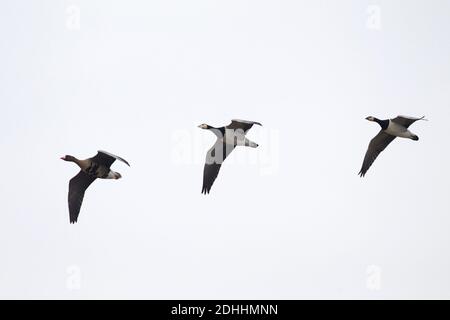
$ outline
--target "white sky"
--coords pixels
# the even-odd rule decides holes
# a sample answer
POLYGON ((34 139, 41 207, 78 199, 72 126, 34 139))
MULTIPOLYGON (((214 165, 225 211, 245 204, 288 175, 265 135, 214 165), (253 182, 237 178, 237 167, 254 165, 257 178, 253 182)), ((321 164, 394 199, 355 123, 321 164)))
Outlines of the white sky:
POLYGON ((211 299, 390 298, 450 298, 449 136, 450 98, 450 1, 325 1, 197 0, 109 1, 3 1, 0 6, 0 137, 2 176, 0 187, 0 298, 88 298, 211 299), (248 136, 261 145, 258 149, 238 149, 226 161, 209 197, 201 194, 203 159, 215 136, 196 127, 201 123, 224 126, 233 118, 260 121, 265 127, 253 127, 248 136), (68 224, 67 183, 78 171, 74 165, 58 159, 67 153, 82 158, 93 156, 99 148, 119 155, 130 161, 131 169, 118 162, 112 167, 124 176, 120 181, 97 181, 88 189, 77 226, 68 224), (421 141, 395 140, 373 165, 364 179, 357 177, 368 143, 380 128, 364 119, 368 114, 385 119, 400 114, 428 117, 430 122, 418 122, 411 127, 421 141), (368 5, 381 9, 380 26, 368 5), (76 23, 76 10, 80 11, 79 30, 76 23))

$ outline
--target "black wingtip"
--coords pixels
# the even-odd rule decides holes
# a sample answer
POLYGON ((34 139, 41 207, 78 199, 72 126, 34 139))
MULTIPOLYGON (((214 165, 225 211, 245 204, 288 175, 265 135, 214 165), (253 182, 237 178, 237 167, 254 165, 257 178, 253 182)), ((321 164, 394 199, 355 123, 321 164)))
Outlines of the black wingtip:
POLYGON ((78 215, 74 215, 72 214, 69 216, 70 224, 76 224, 78 219, 78 215))
POLYGON ((210 191, 211 190, 205 187, 204 188, 203 186, 202 191, 201 193, 206 195, 209 194, 210 191))
POLYGON ((131 166, 128 161, 125 160, 121 158, 118 160, 120 160, 128 166, 131 167, 131 166))

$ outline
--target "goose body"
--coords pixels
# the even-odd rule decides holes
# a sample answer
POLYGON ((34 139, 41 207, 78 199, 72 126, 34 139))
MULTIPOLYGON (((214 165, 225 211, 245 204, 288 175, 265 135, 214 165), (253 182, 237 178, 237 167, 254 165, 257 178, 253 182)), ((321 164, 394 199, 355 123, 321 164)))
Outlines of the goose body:
POLYGON ((85 192, 90 185, 97 179, 114 179, 116 180, 122 178, 121 174, 110 169, 111 165, 117 160, 120 160, 129 166, 129 163, 125 160, 119 157, 105 151, 98 151, 97 155, 91 158, 85 160, 81 160, 69 155, 60 158, 65 161, 73 162, 79 166, 81 170, 77 175, 70 180, 69 185, 69 190, 68 199, 70 223, 76 223, 79 215, 85 192))
POLYGON ((205 194, 209 193, 213 184, 217 177, 222 164, 230 153, 238 146, 244 146, 254 148, 258 147, 258 144, 248 139, 245 135, 251 129, 253 125, 261 125, 260 123, 251 121, 234 119, 228 126, 217 128, 204 124, 200 125, 199 128, 213 132, 216 135, 217 139, 213 147, 207 152, 203 176, 203 182, 202 193, 205 194))
POLYGON ((410 131, 404 126, 392 120, 389 120, 389 124, 385 132, 390 135, 397 137, 405 138, 414 140, 418 140, 418 136, 414 134, 410 131))
POLYGON ((370 115, 366 120, 375 122, 379 124, 381 128, 380 132, 372 139, 370 143, 364 158, 363 164, 359 173, 360 177, 364 177, 368 170, 381 152, 397 137, 409 139, 416 141, 418 141, 419 137, 408 129, 410 125, 419 120, 425 120, 424 117, 419 118, 404 116, 397 116, 396 118, 385 120, 381 120, 370 115))

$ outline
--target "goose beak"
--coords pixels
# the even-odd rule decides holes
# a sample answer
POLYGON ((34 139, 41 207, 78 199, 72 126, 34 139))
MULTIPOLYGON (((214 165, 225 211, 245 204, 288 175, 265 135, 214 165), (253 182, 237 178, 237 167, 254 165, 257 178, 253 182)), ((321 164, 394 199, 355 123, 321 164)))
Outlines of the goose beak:
POLYGON ((65 157, 62 157, 59 159, 64 160, 65 160, 65 157))

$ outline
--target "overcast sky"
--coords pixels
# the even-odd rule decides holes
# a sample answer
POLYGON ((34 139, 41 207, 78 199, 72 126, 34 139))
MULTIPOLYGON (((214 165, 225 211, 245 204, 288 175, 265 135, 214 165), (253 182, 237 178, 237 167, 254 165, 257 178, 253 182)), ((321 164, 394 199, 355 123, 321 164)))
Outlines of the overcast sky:
POLYGON ((0 8, 0 138, 2 175, 0 185, 0 298, 9 298, 286 299, 315 298, 450 298, 450 202, 449 197, 450 129, 450 1, 327 1, 195 0, 112 1, 74 0, 70 1, 2 1, 0 8), (227 159, 208 197, 201 194, 204 157, 216 139, 212 133, 196 128, 201 122, 220 127, 235 118, 259 121, 265 126, 253 128, 247 136, 261 146, 256 149, 239 148, 227 159), (67 204, 68 180, 78 172, 76 165, 58 159, 67 154, 88 159, 101 148, 129 160, 131 169, 117 161, 112 167, 124 177, 117 181, 96 181, 87 192, 77 225, 70 225, 67 204), (431 121, 415 123, 410 129, 421 138, 418 142, 399 138, 386 149, 362 180, 358 175, 369 140, 377 134, 379 126, 363 119, 370 115, 384 119, 398 115, 425 116, 431 121))

